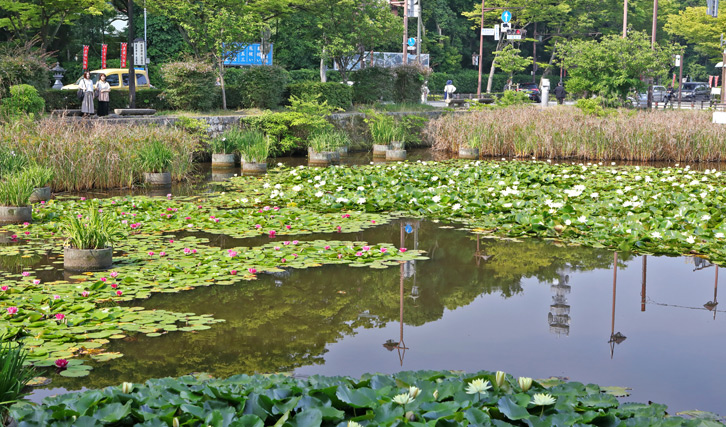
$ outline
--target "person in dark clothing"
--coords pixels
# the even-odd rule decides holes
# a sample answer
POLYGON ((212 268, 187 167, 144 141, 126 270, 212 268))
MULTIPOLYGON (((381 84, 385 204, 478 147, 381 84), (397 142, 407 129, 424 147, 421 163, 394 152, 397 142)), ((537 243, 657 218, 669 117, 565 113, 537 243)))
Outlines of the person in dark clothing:
POLYGON ((666 108, 669 102, 671 102, 671 109, 673 106, 673 101, 675 93, 675 90, 673 86, 669 86, 669 87, 666 94, 664 104, 664 109, 666 108))
POLYGON ((566 92, 563 86, 562 82, 559 82, 557 86, 554 91, 555 96, 557 100, 558 104, 562 105, 566 96, 566 92))

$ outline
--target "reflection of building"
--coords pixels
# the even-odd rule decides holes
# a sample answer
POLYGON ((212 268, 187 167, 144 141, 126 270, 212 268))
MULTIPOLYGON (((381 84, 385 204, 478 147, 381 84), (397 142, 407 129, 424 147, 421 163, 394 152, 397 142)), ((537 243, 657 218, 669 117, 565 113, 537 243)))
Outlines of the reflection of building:
POLYGON ((569 281, 569 275, 560 274, 559 278, 554 281, 550 289, 554 294, 552 298, 552 305, 550 305, 550 311, 548 315, 548 321, 550 328, 550 332, 558 335, 569 335, 570 323, 570 306, 565 295, 570 293, 572 287, 567 284, 569 281))

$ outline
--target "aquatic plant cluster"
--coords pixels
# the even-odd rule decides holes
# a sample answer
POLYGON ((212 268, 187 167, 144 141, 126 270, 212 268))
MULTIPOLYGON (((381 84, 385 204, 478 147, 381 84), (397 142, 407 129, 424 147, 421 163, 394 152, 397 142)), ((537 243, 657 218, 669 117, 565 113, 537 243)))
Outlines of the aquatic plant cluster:
POLYGON ((13 406, 12 415, 24 426, 101 425, 133 425, 166 426, 196 425, 261 427, 266 426, 374 426, 487 425, 508 426, 517 425, 548 426, 557 425, 714 426, 723 425, 713 420, 667 415, 665 406, 660 404, 620 403, 615 397, 596 385, 562 381, 554 379, 534 381, 530 378, 515 378, 503 372, 481 372, 470 374, 442 371, 419 371, 385 375, 365 375, 359 380, 346 377, 312 377, 300 379, 280 375, 266 376, 239 375, 221 380, 202 375, 150 380, 143 384, 124 383, 119 386, 47 398, 40 409, 27 404, 13 406))
POLYGON ((605 116, 588 115, 574 108, 561 108, 543 109, 528 107, 511 108, 444 116, 429 122, 425 131, 428 138, 433 141, 434 149, 455 152, 461 147, 478 148, 483 156, 530 157, 557 159, 581 159, 688 162, 723 161, 726 157, 726 149, 721 142, 726 138, 726 129, 711 122, 711 113, 702 111, 643 111, 613 110, 605 116))
POLYGON ((499 236, 548 238, 595 247, 603 247, 645 254, 697 254, 717 263, 726 262, 726 225, 722 208, 726 185, 726 175, 714 170, 694 171, 687 166, 663 168, 620 167, 613 163, 555 163, 534 161, 438 162, 402 163, 351 168, 304 168, 284 169, 268 175, 260 185, 245 177, 235 178, 227 187, 231 191, 217 200, 254 199, 259 203, 293 204, 316 212, 338 212, 344 210, 356 210, 370 212, 396 212, 400 214, 461 223, 475 232, 499 236))
POLYGON ((64 238, 64 218, 74 221, 81 217, 98 215, 111 220, 123 235, 114 246, 116 262, 113 271, 72 275, 66 273, 62 279, 52 275, 53 265, 34 269, 29 266, 0 272, 0 336, 23 344, 29 351, 28 359, 36 366, 57 366, 63 376, 86 376, 91 368, 79 359, 85 357, 100 361, 121 357, 121 353, 110 353, 103 350, 110 339, 120 339, 139 332, 154 337, 172 331, 199 331, 223 320, 206 315, 145 310, 127 302, 148 298, 156 292, 177 292, 201 286, 230 285, 243 280, 254 280, 260 273, 282 273, 284 268, 307 268, 330 264, 344 264, 382 268, 407 260, 424 258, 419 252, 387 245, 370 245, 360 242, 285 239, 286 235, 351 232, 387 222, 387 215, 356 213, 319 215, 292 207, 264 206, 260 208, 244 207, 231 208, 202 198, 175 199, 170 197, 153 199, 144 197, 97 200, 68 199, 36 205, 34 223, 4 227, 5 233, 0 235, 7 244, 0 246, 0 259, 22 260, 42 254, 58 264, 64 238), (188 235, 196 231, 243 237, 264 236, 271 242, 254 248, 236 247, 225 250, 211 245, 208 239, 188 235), (68 360, 68 365, 58 366, 58 360, 68 360), (187 234, 178 239, 176 233, 187 234))

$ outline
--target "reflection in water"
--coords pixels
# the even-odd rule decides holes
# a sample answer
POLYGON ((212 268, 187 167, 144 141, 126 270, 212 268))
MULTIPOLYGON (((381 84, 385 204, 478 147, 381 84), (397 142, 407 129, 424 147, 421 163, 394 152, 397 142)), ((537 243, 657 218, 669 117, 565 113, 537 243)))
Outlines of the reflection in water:
POLYGON ((550 311, 548 315, 548 321, 550 332, 558 336, 562 335, 569 336, 570 326, 570 306, 567 301, 566 294, 570 294, 571 286, 568 285, 569 281, 569 275, 564 275, 560 273, 559 277, 553 281, 553 284, 550 288, 554 294, 552 298, 552 305, 550 305, 550 311))
POLYGON ((612 359, 614 355, 615 344, 620 344, 628 338, 620 332, 615 333, 615 319, 616 301, 617 279, 617 261, 618 253, 614 251, 613 256, 613 273, 612 296, 612 305, 611 328, 611 332, 609 341, 610 347, 610 358, 612 359))

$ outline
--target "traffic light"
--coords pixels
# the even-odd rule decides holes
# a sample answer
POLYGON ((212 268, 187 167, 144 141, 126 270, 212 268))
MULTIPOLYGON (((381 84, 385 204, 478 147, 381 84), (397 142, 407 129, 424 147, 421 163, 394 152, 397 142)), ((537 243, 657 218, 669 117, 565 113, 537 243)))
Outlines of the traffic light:
POLYGON ((513 29, 509 28, 507 31, 507 39, 516 40, 520 40, 526 37, 526 30, 520 29, 513 29))

